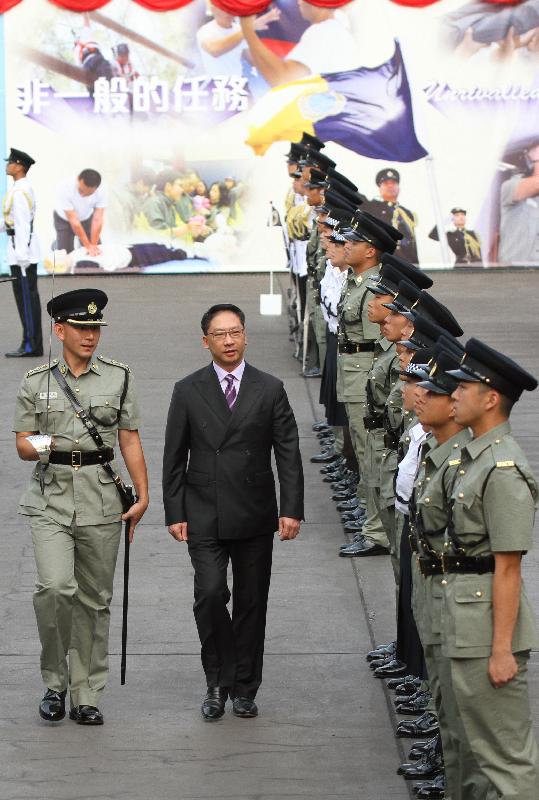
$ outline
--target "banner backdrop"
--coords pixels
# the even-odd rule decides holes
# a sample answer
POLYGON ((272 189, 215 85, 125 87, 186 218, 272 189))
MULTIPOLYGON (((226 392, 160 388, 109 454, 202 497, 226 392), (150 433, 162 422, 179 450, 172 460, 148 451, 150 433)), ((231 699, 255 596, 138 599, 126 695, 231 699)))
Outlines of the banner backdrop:
POLYGON ((340 0, 215 0, 215 6, 200 0, 109 0, 23 0, 2 3, 5 52, 5 144, 27 151, 37 160, 29 175, 39 201, 35 225, 43 250, 42 270, 65 272, 161 272, 248 271, 286 268, 281 227, 284 199, 290 185, 284 155, 305 130, 325 140, 327 153, 369 199, 369 209, 398 225, 405 234, 405 255, 425 267, 519 265, 539 264, 539 0, 356 0, 345 4, 340 0), (100 230, 99 246, 83 247, 100 230), (385 169, 393 176, 381 182, 377 177, 385 169), (83 225, 80 237, 72 219, 83 225))

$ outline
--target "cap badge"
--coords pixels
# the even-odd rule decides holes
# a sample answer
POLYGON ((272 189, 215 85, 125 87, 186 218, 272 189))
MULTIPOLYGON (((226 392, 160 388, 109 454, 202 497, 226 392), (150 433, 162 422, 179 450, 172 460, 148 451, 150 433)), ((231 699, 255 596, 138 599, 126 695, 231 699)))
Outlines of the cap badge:
POLYGON ((96 314, 97 310, 97 306, 93 300, 92 302, 90 302, 87 308, 88 308, 88 310, 89 314, 93 315, 96 314))

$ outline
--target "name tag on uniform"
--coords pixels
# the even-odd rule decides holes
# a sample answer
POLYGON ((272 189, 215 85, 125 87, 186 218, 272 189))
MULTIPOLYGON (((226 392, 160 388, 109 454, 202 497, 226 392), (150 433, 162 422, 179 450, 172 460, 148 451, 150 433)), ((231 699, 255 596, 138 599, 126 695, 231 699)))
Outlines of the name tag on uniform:
POLYGON ((57 399, 58 395, 58 393, 53 391, 53 392, 46 393, 48 392, 40 392, 39 394, 39 398, 40 400, 47 399, 57 399))

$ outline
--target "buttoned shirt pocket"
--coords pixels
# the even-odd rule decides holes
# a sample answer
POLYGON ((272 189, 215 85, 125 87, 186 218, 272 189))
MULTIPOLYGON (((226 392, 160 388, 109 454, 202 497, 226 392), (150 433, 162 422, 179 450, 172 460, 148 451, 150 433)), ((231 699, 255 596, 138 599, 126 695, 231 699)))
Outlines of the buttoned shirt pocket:
POLYGON ((119 417, 120 407, 120 395, 92 395, 90 401, 90 408, 94 422, 105 427, 114 426, 119 417))
POLYGON ((349 356, 342 359, 343 381, 343 386, 344 398, 349 402, 366 402, 366 385, 369 367, 368 358, 364 358, 365 354, 356 354, 351 357, 349 356))
POLYGON ((491 645, 493 634, 492 594, 492 574, 480 575, 458 575, 454 588, 455 641, 456 647, 482 647, 491 645))
POLYGON ((57 398, 52 398, 47 401, 46 399, 36 399, 36 414, 39 420, 39 428, 40 432, 52 433, 64 431, 67 423, 64 414, 66 407, 65 399, 62 397, 57 398))
POLYGON ((466 547, 467 554, 473 554, 469 551, 486 536, 487 531, 483 513, 483 500, 480 486, 462 484, 457 486, 452 496, 453 502, 452 518, 456 535, 466 547))
POLYGON ((116 516, 122 513, 122 506, 119 494, 113 479, 102 468, 98 468, 98 478, 101 492, 103 507, 103 514, 105 517, 110 516, 116 516))

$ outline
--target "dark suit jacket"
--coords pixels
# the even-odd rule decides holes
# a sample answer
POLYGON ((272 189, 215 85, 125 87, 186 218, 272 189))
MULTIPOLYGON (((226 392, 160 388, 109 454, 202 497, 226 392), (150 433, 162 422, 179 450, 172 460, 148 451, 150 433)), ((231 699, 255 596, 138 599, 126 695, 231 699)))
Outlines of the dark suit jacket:
POLYGON ((212 364, 180 380, 174 387, 167 423, 163 464, 163 498, 167 525, 187 521, 190 536, 216 537, 234 539, 273 534, 278 528, 278 514, 274 478, 271 466, 271 452, 273 447, 280 485, 280 515, 303 520, 303 475, 296 422, 281 381, 246 364, 237 399, 231 412, 228 407, 214 368, 212 364))

